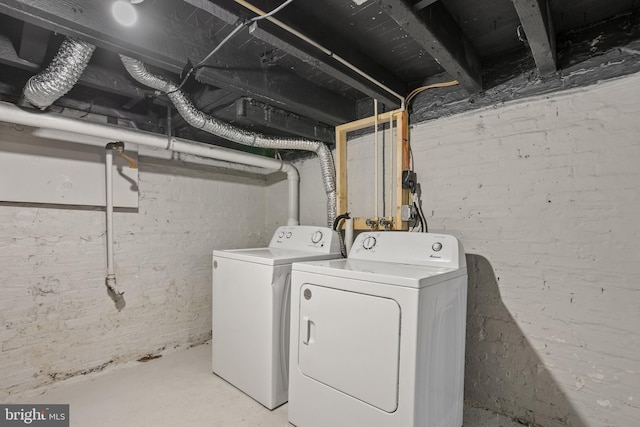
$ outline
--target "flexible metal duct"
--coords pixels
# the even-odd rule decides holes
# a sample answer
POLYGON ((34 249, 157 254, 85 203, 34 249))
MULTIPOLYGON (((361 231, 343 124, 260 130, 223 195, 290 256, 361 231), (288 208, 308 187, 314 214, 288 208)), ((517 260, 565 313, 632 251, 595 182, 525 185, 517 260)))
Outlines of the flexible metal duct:
POLYGON ((59 98, 66 94, 77 82, 88 63, 96 46, 92 45, 76 39, 68 38, 63 41, 60 48, 50 64, 45 70, 29 79, 23 90, 24 97, 33 105, 41 109, 44 109, 52 104, 59 98))
POLYGON ((245 145, 271 149, 286 149, 312 151, 317 154, 320 162, 325 191, 328 197, 327 206, 328 226, 332 227, 336 214, 335 168, 330 150, 326 145, 318 141, 304 139, 273 137, 240 129, 217 119, 197 109, 188 98, 185 93, 178 89, 178 85, 163 77, 150 73, 141 61, 128 57, 120 55, 122 61, 126 69, 135 80, 158 91, 166 93, 182 117, 192 126, 228 140, 245 145))

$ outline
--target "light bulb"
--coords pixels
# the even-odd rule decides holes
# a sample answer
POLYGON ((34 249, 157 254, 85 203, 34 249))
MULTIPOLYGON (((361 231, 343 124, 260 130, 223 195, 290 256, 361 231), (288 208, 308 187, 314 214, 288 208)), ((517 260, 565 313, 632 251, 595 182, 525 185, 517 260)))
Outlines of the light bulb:
POLYGON ((115 19, 120 25, 129 27, 134 25, 137 21, 138 17, 137 12, 135 8, 130 1, 120 0, 113 3, 112 8, 112 13, 115 19))

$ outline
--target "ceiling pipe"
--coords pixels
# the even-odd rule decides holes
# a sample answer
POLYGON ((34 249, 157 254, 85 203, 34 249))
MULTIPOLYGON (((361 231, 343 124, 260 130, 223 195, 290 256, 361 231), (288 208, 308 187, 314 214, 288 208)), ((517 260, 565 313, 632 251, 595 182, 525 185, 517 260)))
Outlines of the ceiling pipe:
MULTIPOLYGON (((83 135, 91 137, 130 143, 218 160, 232 164, 242 164, 261 168, 276 172, 281 171, 286 173, 289 184, 288 219, 288 225, 299 225, 299 175, 297 169, 289 163, 279 160, 228 149, 175 137, 170 138, 168 145, 166 136, 134 129, 85 121, 67 117, 52 112, 40 113, 32 110, 22 109, 13 104, 5 102, 0 102, 0 117, 2 121, 27 126, 83 135)), ((88 145, 95 145, 93 140, 88 145)))

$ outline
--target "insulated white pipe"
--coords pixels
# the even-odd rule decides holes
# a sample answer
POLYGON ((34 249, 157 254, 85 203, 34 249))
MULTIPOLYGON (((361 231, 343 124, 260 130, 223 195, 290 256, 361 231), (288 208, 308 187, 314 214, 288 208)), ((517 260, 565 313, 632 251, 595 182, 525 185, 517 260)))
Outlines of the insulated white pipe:
POLYGON ((116 141, 128 142, 160 149, 167 149, 178 152, 234 163, 238 163, 286 173, 289 181, 289 213, 288 225, 299 225, 299 175, 297 169, 289 163, 279 160, 218 147, 211 145, 174 137, 170 139, 168 145, 166 136, 129 128, 91 122, 67 117, 53 113, 44 113, 24 110, 11 103, 0 102, 0 120, 6 122, 41 128, 51 129, 96 137, 116 141))
POLYGON ((106 207, 107 259, 107 268, 106 285, 116 296, 123 294, 116 288, 116 281, 115 272, 113 264, 113 245, 114 241, 113 232, 113 154, 114 150, 107 145, 106 150, 105 166, 106 191, 106 207))
POLYGON ((354 237, 354 222, 353 218, 350 218, 345 220, 345 236, 344 238, 347 256, 348 256, 352 246, 354 237))
POLYGON ((299 225, 299 177, 296 169, 291 165, 292 170, 295 171, 295 175, 288 178, 289 189, 289 193, 288 208, 289 216, 288 225, 299 225))

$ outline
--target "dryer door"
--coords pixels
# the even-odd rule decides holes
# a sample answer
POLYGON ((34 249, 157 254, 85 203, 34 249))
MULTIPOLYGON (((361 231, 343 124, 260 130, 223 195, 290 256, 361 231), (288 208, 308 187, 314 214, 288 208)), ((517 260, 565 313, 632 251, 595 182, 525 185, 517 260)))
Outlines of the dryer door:
POLYGON ((306 284, 301 287, 299 306, 300 306, 300 327, 298 363, 301 371, 304 375, 328 386, 387 412, 392 412, 397 409, 400 332, 400 308, 395 300, 314 285, 306 284))

